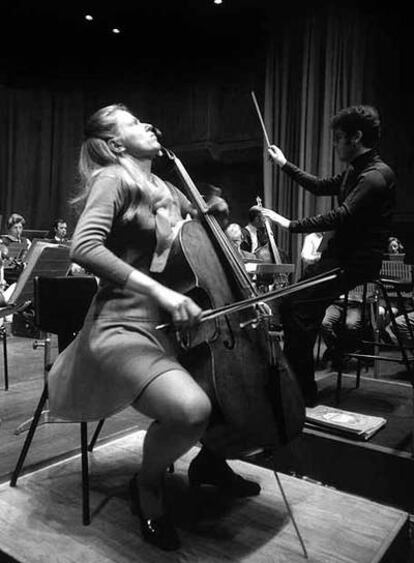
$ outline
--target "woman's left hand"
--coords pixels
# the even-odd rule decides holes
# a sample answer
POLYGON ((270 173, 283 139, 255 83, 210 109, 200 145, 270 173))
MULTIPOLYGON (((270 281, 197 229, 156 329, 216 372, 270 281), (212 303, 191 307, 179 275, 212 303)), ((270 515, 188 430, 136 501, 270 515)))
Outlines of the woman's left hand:
POLYGON ((265 208, 261 208, 261 211, 263 215, 283 228, 288 229, 290 225, 290 220, 272 210, 265 208))

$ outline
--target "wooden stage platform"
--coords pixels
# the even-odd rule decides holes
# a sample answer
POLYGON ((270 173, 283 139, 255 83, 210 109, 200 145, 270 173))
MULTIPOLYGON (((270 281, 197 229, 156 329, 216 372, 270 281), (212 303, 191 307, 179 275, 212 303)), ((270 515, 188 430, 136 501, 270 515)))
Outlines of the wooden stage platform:
MULTIPOLYGON (((137 520, 130 512, 127 485, 129 479, 139 466, 142 442, 145 432, 139 431, 97 447, 91 457, 91 495, 92 523, 86 527, 81 524, 81 481, 79 456, 73 457, 21 477, 16 488, 11 488, 7 481, 0 485, 0 561, 15 561, 21 563, 129 563, 135 561, 157 563, 165 561, 209 563, 229 561, 263 563, 283 562, 292 563, 305 561, 302 550, 271 470, 241 461, 232 461, 231 465, 241 474, 260 482, 263 492, 256 498, 231 500, 211 488, 204 488, 196 492, 189 489, 186 474, 187 465, 196 452, 195 448, 176 463, 175 473, 167 475, 167 502, 171 506, 184 546, 175 554, 166 554, 142 541, 137 520)), ((406 562, 408 549, 408 513, 286 475, 279 474, 308 551, 309 561, 315 563, 343 563, 406 562)))
MULTIPOLYGON (((359 413, 384 417, 387 421, 386 425, 367 441, 359 441, 332 434, 328 432, 305 429, 301 436, 280 453, 278 460, 278 467, 281 472, 305 476, 327 485, 414 513, 414 457, 411 450, 414 424, 413 413, 413 390, 410 384, 397 381, 391 381, 362 377, 360 388, 355 389, 355 376, 344 374, 342 399, 338 406, 335 401, 336 374, 331 373, 318 381, 320 403, 359 413)), ((260 454, 255 461, 260 465, 268 466, 260 454)))

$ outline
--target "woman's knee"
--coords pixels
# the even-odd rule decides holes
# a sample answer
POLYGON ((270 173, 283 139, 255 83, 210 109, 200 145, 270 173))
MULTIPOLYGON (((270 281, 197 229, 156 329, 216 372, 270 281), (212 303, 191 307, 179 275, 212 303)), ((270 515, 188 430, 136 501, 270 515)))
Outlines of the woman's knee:
POLYGON ((203 391, 199 393, 183 396, 180 401, 172 411, 171 411, 168 422, 175 425, 184 427, 188 429, 196 429, 207 425, 211 412, 211 404, 209 398, 203 391))

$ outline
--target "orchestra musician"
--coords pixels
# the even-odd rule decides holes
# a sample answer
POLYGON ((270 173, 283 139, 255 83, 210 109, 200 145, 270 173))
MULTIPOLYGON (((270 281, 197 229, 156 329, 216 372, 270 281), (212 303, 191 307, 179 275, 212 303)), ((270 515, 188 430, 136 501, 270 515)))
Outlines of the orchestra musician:
POLYGON ((31 242, 27 237, 22 236, 24 228, 26 222, 24 217, 17 213, 12 213, 9 217, 7 221, 7 233, 0 236, 3 244, 7 246, 13 243, 19 243, 27 250, 30 248, 31 242))
POLYGON ((230 223, 225 230, 226 235, 233 244, 244 260, 256 260, 256 255, 251 252, 242 249, 243 235, 241 226, 237 223, 230 223))
MULTIPOLYGON (((55 415, 70 420, 98 420, 111 415, 130 405, 154 420, 146 433, 139 476, 131 479, 130 490, 135 510, 139 514, 143 539, 165 550, 174 550, 180 546, 179 537, 164 505, 164 478, 167 468, 201 439, 209 421, 211 406, 208 396, 176 359, 174 345, 169 335, 154 328, 170 318, 178 328, 194 326, 200 320, 201 310, 192 299, 163 285, 151 274, 161 269, 167 258, 173 236, 179 226, 192 212, 187 198, 174 186, 161 180, 151 172, 153 161, 161 149, 157 130, 150 124, 141 122, 123 105, 117 104, 102 108, 92 115, 87 123, 79 160, 79 169, 82 180, 81 202, 83 209, 72 238, 70 258, 100 278, 100 285, 86 318, 83 328, 69 346, 56 359, 49 376, 50 411, 55 415)), ((219 487, 236 496, 248 496, 260 493, 260 486, 234 473, 226 461, 203 446, 189 468, 190 484, 207 484, 219 487)))
POLYGON ((255 253, 260 248, 264 246, 268 241, 264 224, 264 219, 261 210, 257 205, 251 207, 248 212, 248 222, 242 229, 243 241, 242 239, 241 249, 248 252, 255 253))
POLYGON ((18 278, 24 267, 26 254, 31 245, 31 240, 22 235, 26 221, 24 217, 17 213, 12 213, 7 220, 7 233, 1 235, 0 242, 7 250, 4 260, 4 277, 7 284, 13 284, 18 278), (17 255, 9 250, 13 247, 11 246, 17 246, 17 255))
POLYGON ((330 178, 318 178, 300 169, 288 161, 280 148, 274 145, 269 147, 269 155, 280 168, 300 185, 317 196, 328 195, 338 196, 338 206, 327 213, 292 221, 272 210, 262 210, 268 218, 293 233, 333 232, 320 259, 306 268, 303 277, 307 278, 338 267, 342 268, 342 275, 326 284, 306 290, 293 298, 286 298, 280 308, 284 330, 285 343, 284 352, 301 386, 305 401, 309 406, 314 405, 317 399, 317 388, 314 376, 314 345, 326 308, 340 295, 371 278, 375 278, 379 273, 391 226, 391 217, 395 196, 395 177, 391 168, 383 162, 377 150, 381 125, 378 112, 373 106, 359 105, 343 109, 334 116, 331 123, 336 151, 340 160, 347 164, 347 169, 342 173, 330 178))
POLYGON ((54 242, 58 244, 62 244, 68 241, 67 222, 61 218, 57 218, 53 223, 50 229, 46 238, 51 242, 54 242))

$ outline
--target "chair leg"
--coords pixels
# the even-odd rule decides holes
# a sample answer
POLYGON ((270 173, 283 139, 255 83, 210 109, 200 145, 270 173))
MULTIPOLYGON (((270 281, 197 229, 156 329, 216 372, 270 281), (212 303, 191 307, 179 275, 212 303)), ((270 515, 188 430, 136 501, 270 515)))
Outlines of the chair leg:
POLYGON ((80 423, 81 439, 81 454, 82 476, 82 517, 84 525, 90 525, 90 516, 89 493, 89 480, 88 457, 87 425, 86 421, 80 423))
POLYGON ((317 342, 317 346, 316 361, 317 365, 319 365, 320 359, 321 346, 322 340, 322 335, 320 330, 318 333, 317 342))
MULTIPOLYGON (((410 360, 407 353, 403 340, 401 336, 400 331, 396 322, 394 313, 392 309, 392 305, 389 298, 385 284, 384 285, 381 281, 380 286, 387 311, 390 317, 390 321, 395 335, 397 340, 402 362, 406 369, 408 374, 410 374, 411 368, 410 360)), ((397 288, 397 293, 399 302, 403 305, 403 300, 400 292, 397 288)), ((405 313, 405 306, 403 306, 403 310, 405 313)), ((406 322, 409 320, 406 318, 406 322)))
POLYGON ((19 457, 11 478, 10 486, 15 487, 19 476, 29 449, 36 429, 45 404, 47 400, 48 396, 48 391, 47 386, 45 386, 38 404, 30 426, 19 457))
POLYGON ((4 326, 4 325, 0 328, 1 332, 1 336, 3 343, 3 355, 4 377, 4 387, 5 391, 7 391, 9 387, 8 372, 8 366, 7 345, 7 332, 4 326))
POLYGON ((92 438, 89 444, 88 449, 89 452, 92 452, 96 442, 102 429, 105 419, 101 419, 98 423, 92 438))
POLYGON ((339 404, 341 398, 342 384, 342 375, 343 365, 344 351, 341 341, 340 343, 341 337, 344 338, 346 330, 346 321, 348 309, 348 292, 346 292, 343 304, 343 309, 341 321, 340 337, 337 343, 337 352, 339 361, 337 373, 336 399, 336 404, 339 404))

